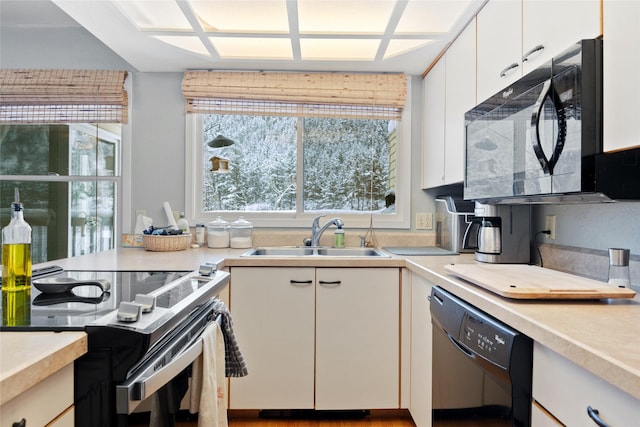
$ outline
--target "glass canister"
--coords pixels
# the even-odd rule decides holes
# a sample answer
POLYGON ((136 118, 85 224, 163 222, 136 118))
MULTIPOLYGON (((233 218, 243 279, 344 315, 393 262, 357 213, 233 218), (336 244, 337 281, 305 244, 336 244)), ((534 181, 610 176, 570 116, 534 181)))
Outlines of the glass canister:
POLYGON ((221 218, 222 217, 218 217, 213 221, 209 222, 207 225, 207 246, 210 248, 225 248, 229 247, 230 242, 230 238, 229 223, 221 218))
POLYGON ((229 231, 230 231, 230 248, 250 248, 253 246, 252 239, 252 231, 253 227, 252 223, 246 220, 242 217, 231 223, 229 231))

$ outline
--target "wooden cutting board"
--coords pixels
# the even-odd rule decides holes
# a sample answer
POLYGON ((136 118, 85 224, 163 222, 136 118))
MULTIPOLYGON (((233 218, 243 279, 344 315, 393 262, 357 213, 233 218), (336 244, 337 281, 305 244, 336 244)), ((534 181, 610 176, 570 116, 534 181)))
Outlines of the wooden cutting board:
POLYGON ((633 298, 636 292, 629 288, 622 288, 602 282, 536 266, 521 264, 450 264, 445 266, 446 270, 453 274, 504 297, 516 299, 589 299, 612 298, 633 298))

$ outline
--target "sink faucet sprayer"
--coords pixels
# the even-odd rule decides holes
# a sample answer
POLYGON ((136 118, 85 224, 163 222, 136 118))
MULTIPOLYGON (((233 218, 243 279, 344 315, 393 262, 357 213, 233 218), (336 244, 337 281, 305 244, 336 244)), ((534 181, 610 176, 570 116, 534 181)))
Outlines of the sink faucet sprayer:
POLYGON ((314 247, 319 246, 319 240, 323 233, 329 226, 334 225, 341 228, 344 224, 343 220, 339 218, 335 218, 328 220, 321 228, 319 224, 320 218, 321 218, 327 215, 320 215, 315 217, 312 224, 312 229, 311 246, 314 247))

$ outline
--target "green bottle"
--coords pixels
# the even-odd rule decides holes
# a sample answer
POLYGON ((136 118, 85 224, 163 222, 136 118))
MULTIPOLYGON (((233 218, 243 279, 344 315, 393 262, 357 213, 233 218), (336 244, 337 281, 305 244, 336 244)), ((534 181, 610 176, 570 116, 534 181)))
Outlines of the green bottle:
POLYGON ((334 247, 339 248, 344 248, 345 246, 345 236, 344 231, 341 226, 338 226, 338 227, 334 234, 334 247))
POLYGON ((31 310, 31 283, 32 271, 31 248, 31 228, 23 216, 23 206, 20 202, 19 191, 15 188, 15 200, 11 205, 11 219, 9 224, 2 229, 2 326, 21 326, 30 324, 31 310))

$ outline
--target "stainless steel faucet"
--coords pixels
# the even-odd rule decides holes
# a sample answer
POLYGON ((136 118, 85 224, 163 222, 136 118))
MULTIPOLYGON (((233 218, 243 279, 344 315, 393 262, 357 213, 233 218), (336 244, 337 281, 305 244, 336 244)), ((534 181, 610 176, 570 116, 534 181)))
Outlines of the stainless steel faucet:
POLYGON ((339 218, 335 218, 328 220, 321 228, 319 224, 320 218, 321 218, 327 215, 320 215, 315 217, 312 224, 312 229, 311 246, 314 247, 319 246, 319 242, 320 238, 324 232, 329 226, 334 225, 337 227, 341 227, 344 225, 344 221, 339 218))

